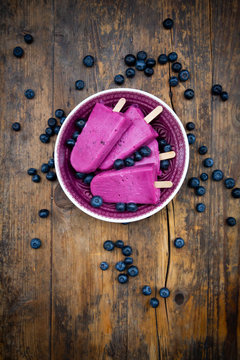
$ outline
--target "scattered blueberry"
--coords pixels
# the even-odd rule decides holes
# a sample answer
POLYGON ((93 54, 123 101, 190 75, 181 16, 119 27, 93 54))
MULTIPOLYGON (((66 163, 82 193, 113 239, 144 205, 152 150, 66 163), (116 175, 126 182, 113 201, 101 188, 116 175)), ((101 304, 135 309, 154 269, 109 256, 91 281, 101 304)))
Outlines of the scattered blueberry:
POLYGON ((36 174, 32 176, 32 181, 36 183, 39 183, 41 179, 39 175, 36 174))
POLYGON ((93 196, 91 200, 91 204, 94 208, 98 208, 102 206, 101 205, 103 204, 103 199, 99 196, 93 196))
POLYGON ((168 56, 168 61, 171 62, 175 62, 177 60, 178 56, 176 52, 171 52, 168 56))
POLYGON ((134 66, 136 62, 136 58, 133 54, 129 54, 125 56, 124 60, 126 65, 130 66, 134 66))
POLYGON ((108 263, 104 261, 105 262, 101 262, 100 265, 100 269, 104 271, 105 271, 109 268, 109 264, 108 263))
POLYGON ((118 248, 123 248, 124 246, 124 242, 122 240, 118 240, 115 242, 115 246, 118 248))
POLYGON ((20 123, 18 122, 14 122, 12 125, 12 129, 15 131, 20 131, 21 127, 20 123))
POLYGON ((206 154, 208 150, 207 146, 203 145, 204 146, 200 146, 198 150, 198 151, 200 155, 205 155, 206 154))
POLYGON ((23 56, 24 52, 24 51, 21 47, 17 46, 19 47, 15 47, 13 51, 13 55, 18 58, 21 58, 23 56))
POLYGON ((108 251, 112 251, 113 250, 115 246, 114 243, 110 240, 108 240, 104 242, 103 247, 104 249, 108 251))
POLYGON ((190 131, 194 130, 195 128, 195 124, 192 122, 188 122, 186 125, 186 129, 190 131))
POLYGON ((143 295, 147 296, 151 295, 152 291, 150 286, 146 285, 144 287, 143 285, 142 291, 143 295))
POLYGON ((125 73, 126 75, 126 77, 131 78, 133 78, 135 75, 135 69, 131 68, 127 68, 125 73))
POLYGON ((57 109, 55 112, 55 116, 60 119, 65 115, 64 112, 65 111, 61 109, 57 109))
POLYGON ((57 124, 57 120, 54 118, 49 118, 48 121, 48 125, 52 128, 54 128, 57 124))
POLYGON ((54 133, 53 129, 50 127, 49 127, 45 129, 45 133, 49 136, 52 136, 54 133))
POLYGON ((115 207, 117 211, 122 212, 124 212, 126 209, 126 204, 121 202, 117 203, 116 203, 115 207))
POLYGON ((83 180, 85 184, 89 185, 91 182, 94 176, 93 174, 89 174, 85 176, 84 180, 83 180))
POLYGON ((123 284, 128 282, 128 276, 125 274, 119 274, 118 279, 119 283, 123 284))
POLYGON ((138 275, 139 274, 139 270, 138 270, 137 266, 132 265, 132 266, 129 267, 127 271, 127 274, 132 277, 134 277, 138 275))
POLYGON ((128 203, 126 206, 126 210, 130 212, 135 212, 139 209, 138 208, 137 204, 136 204, 132 202, 133 203, 128 203))
POLYGON ((214 170, 212 173, 212 179, 215 181, 221 181, 223 179, 224 175, 222 171, 220 170, 214 170))
POLYGON ((123 160, 121 159, 116 159, 114 162, 114 167, 116 170, 120 170, 120 169, 124 168, 125 165, 123 160))
POLYGON ((194 144, 196 140, 196 139, 195 135, 191 133, 190 133, 188 134, 187 135, 188 141, 190 145, 194 144))
POLYGON ((83 64, 87 67, 92 67, 94 64, 94 57, 90 55, 88 55, 84 57, 83 60, 83 64))
POLYGON ((66 119, 66 117, 62 117, 60 120, 60 124, 62 125, 66 119))
POLYGON ((205 204, 201 203, 198 203, 196 206, 196 208, 197 212, 201 212, 200 213, 204 212, 206 208, 205 204))
POLYGON ((206 189, 202 186, 197 186, 199 187, 195 188, 195 194, 198 196, 202 196, 206 193, 206 189))
POLYGON ((220 95, 222 91, 222 86, 220 84, 216 84, 212 86, 212 95, 220 95))
POLYGON ((240 198, 240 188, 234 188, 231 193, 233 198, 240 198))
POLYGON ((172 149, 171 145, 169 144, 165 145, 163 148, 163 152, 170 152, 172 149))
POLYGON ((122 254, 125 256, 129 257, 132 253, 132 248, 128 245, 127 245, 123 247, 122 250, 122 254))
POLYGON ((137 60, 135 66, 135 68, 139 71, 144 71, 146 68, 146 64, 144 60, 137 60))
POLYGON ((133 258, 131 257, 126 257, 124 261, 124 262, 126 265, 130 265, 133 264, 133 258))
POLYGON ((55 166, 54 160, 52 157, 50 160, 49 158, 48 165, 50 168, 54 168, 55 166))
POLYGON ((154 67, 156 64, 156 60, 153 58, 148 58, 146 62, 147 67, 154 67))
POLYGON ((226 220, 227 225, 231 226, 235 226, 236 224, 236 219, 233 217, 228 217, 226 220))
POLYGON ((158 138, 157 140, 159 145, 159 149, 162 149, 166 144, 167 146, 167 141, 166 140, 162 138, 158 138))
POLYGON ((168 18, 163 21, 163 25, 165 29, 171 29, 173 27, 174 23, 172 19, 170 18, 168 18))
POLYGON ((203 160, 203 166, 209 168, 213 166, 214 164, 214 162, 212 158, 207 158, 203 160))
POLYGON ((86 176, 87 174, 86 173, 76 172, 75 176, 78 180, 79 179, 83 180, 86 176))
POLYGON ((129 157, 130 158, 126 158, 124 161, 125 166, 128 167, 134 166, 135 163, 133 159, 129 157))
POLYGON ((175 76, 173 76, 169 78, 169 85, 172 87, 176 87, 178 84, 178 78, 175 76))
POLYGON ((161 161, 160 162, 160 169, 163 170, 167 170, 170 164, 169 160, 163 160, 161 161))
POLYGON ((75 142, 80 134, 80 132, 79 131, 75 131, 72 135, 72 138, 75 142))
POLYGON ((27 99, 33 99, 35 95, 35 93, 32 89, 29 89, 25 90, 24 94, 27 99))
POLYGON ((41 244, 41 240, 37 238, 33 238, 30 243, 30 245, 33 249, 37 249, 40 248, 41 244))
POLYGON ((223 101, 227 101, 229 97, 228 93, 226 91, 222 91, 224 92, 221 92, 220 96, 222 100, 223 101))
POLYGON ((189 79, 190 75, 188 70, 181 70, 179 73, 179 80, 183 82, 187 81, 189 79))
POLYGON ((182 67, 181 63, 177 62, 176 62, 172 64, 172 71, 175 72, 179 73, 181 71, 182 67))
POLYGON ((78 129, 82 130, 86 124, 86 120, 82 119, 78 119, 75 123, 75 125, 78 129))
POLYGON ((37 170, 34 168, 29 168, 27 172, 29 176, 30 174, 31 176, 37 174, 37 170))
POLYGON ((151 150, 148 146, 144 146, 140 148, 139 151, 140 155, 144 157, 149 157, 151 154, 151 150))
POLYGON ((55 172, 51 171, 49 171, 46 175, 46 179, 50 181, 55 181, 57 179, 56 174, 55 172))
POLYGON ((141 161, 142 159, 142 155, 138 152, 140 151, 136 151, 134 154, 134 160, 137 161, 141 161))
POLYGON ((59 132, 61 128, 58 124, 54 129, 54 134, 57 135, 58 135, 59 132))
POLYGON ((208 174, 207 173, 203 173, 200 175, 200 179, 203 181, 207 181, 208 179, 208 174))
POLYGON ((139 51, 137 54, 137 59, 140 60, 146 60, 147 58, 147 53, 144 51, 139 51))
POLYGON ((168 298, 170 296, 170 292, 168 288, 164 287, 160 289, 159 293, 162 298, 168 298))
POLYGON ((116 263, 115 266, 116 270, 120 271, 121 272, 125 270, 126 266, 126 264, 122 261, 120 261, 116 263))
POLYGON ((75 141, 73 139, 69 139, 66 141, 66 145, 70 148, 73 148, 75 144, 75 141))
POLYGON ((184 92, 184 97, 189 100, 193 98, 194 96, 194 90, 192 89, 186 89, 184 92))
POLYGON ((167 63, 168 62, 168 58, 166 54, 161 54, 160 56, 159 54, 158 60, 159 64, 163 65, 167 63))
POLYGON ((198 178, 194 177, 190 178, 188 182, 188 186, 191 188, 197 188, 200 184, 200 182, 198 178))
POLYGON ((150 301, 150 306, 153 308, 157 308, 159 306, 159 302, 157 298, 151 298, 150 301))
POLYGON ((50 137, 46 134, 41 134, 39 138, 42 143, 48 143, 50 139, 50 137))
POLYGON ((38 212, 40 218, 47 218, 49 215, 49 210, 47 209, 43 209, 39 210, 39 214, 38 212))
POLYGON ((227 178, 226 180, 225 178, 224 184, 227 189, 232 189, 235 185, 235 180, 232 178, 227 178))
POLYGON ((33 36, 30 34, 25 34, 24 36, 24 40, 27 44, 31 44, 33 41, 33 36))
POLYGON ((115 76, 114 79, 115 84, 120 85, 122 85, 124 82, 124 76, 120 74, 119 74, 115 76))
POLYGON ((75 89, 78 90, 82 90, 84 88, 85 84, 83 80, 77 80, 75 83, 75 89))
POLYGON ((174 246, 177 248, 182 248, 185 244, 184 240, 183 239, 179 237, 180 238, 176 238, 174 241, 174 246))
POLYGON ((153 75, 154 73, 154 72, 153 68, 148 67, 144 70, 144 74, 149 77, 153 75))

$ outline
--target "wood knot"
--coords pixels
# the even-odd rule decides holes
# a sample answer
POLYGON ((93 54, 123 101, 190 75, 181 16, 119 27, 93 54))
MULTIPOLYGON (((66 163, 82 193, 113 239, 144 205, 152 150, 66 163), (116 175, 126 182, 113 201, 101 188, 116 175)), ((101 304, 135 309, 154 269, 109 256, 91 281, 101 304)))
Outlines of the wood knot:
POLYGON ((56 205, 60 208, 66 209, 70 209, 74 207, 74 205, 72 203, 65 194, 62 189, 60 185, 58 184, 55 189, 54 194, 54 200, 56 205))
POLYGON ((175 296, 175 300, 174 298, 175 302, 179 305, 182 305, 184 301, 184 295, 181 293, 177 293, 175 296))

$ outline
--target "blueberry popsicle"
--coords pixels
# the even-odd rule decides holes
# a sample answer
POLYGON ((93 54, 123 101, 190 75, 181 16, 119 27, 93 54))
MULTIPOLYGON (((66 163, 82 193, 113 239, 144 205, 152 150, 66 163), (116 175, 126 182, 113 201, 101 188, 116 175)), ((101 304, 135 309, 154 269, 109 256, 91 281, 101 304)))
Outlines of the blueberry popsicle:
POLYGON ((77 141, 71 153, 70 161, 72 166, 77 172, 88 173, 95 171, 112 149, 132 123, 130 119, 117 111, 120 111, 126 100, 121 98, 113 110, 110 108, 98 102, 94 107, 82 132, 78 137, 77 141))
POLYGON ((155 164, 148 164, 129 168, 124 168, 120 170, 111 170, 102 172, 94 177, 90 185, 93 196, 101 196, 104 202, 116 203, 120 202, 129 203, 133 202, 140 204, 156 204, 160 198, 160 187, 171 187, 172 183, 169 181, 157 181, 157 176, 155 164))
POLYGON ((112 150, 102 163, 100 166, 100 170, 104 170, 112 168, 115 160, 118 159, 124 159, 139 149, 142 145, 146 144, 158 136, 157 132, 151 127, 148 123, 162 111, 161 105, 156 108, 145 118, 143 112, 136 106, 133 105, 123 114, 127 117, 132 120, 132 124, 113 148, 112 150))

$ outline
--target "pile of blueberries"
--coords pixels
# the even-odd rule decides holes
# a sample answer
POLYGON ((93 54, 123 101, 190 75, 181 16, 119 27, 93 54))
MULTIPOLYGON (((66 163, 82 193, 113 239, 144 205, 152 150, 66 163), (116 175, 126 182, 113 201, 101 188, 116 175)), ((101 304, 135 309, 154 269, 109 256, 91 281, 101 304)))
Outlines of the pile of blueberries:
POLYGON ((59 109, 58 108, 55 112, 56 119, 52 117, 48 119, 48 126, 45 130, 45 133, 41 134, 39 138, 42 143, 49 143, 50 139, 53 135, 58 135, 59 132, 62 124, 63 124, 66 118, 64 111, 65 110, 59 109), (59 126, 56 118, 60 119, 60 124, 59 126))
MULTIPOLYGON (((53 181, 57 179, 56 174, 55 172, 50 169, 53 169, 55 167, 54 160, 54 158, 50 158, 48 162, 41 165, 41 172, 45 174, 46 174, 46 179, 50 181, 53 181)), ((32 176, 32 181, 36 183, 38 183, 41 181, 41 177, 37 174, 37 169, 35 168, 29 168, 27 172, 28 174, 28 175, 32 176)))

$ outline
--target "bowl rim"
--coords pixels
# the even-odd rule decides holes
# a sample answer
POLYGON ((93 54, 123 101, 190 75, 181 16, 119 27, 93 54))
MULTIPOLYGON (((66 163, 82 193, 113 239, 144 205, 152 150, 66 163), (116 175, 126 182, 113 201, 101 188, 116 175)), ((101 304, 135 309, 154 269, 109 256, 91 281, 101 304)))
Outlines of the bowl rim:
POLYGON ((180 189, 185 179, 187 172, 189 164, 189 146, 187 136, 183 125, 181 121, 175 112, 162 100, 156 96, 149 93, 145 91, 139 89, 127 88, 115 88, 101 91, 89 96, 78 104, 68 115, 61 128, 56 141, 54 149, 55 168, 58 180, 61 187, 64 192, 71 202, 79 209, 88 215, 103 221, 114 223, 127 223, 139 221, 149 217, 155 214, 161 210, 168 205, 170 201, 174 198, 180 189), (71 194, 65 186, 61 175, 60 166, 59 168, 58 150, 61 138, 65 128, 67 126, 69 118, 84 104, 89 101, 103 94, 111 93, 113 92, 131 92, 140 94, 149 97, 158 102, 162 105, 170 112, 177 122, 181 129, 183 135, 186 155, 185 158, 185 162, 182 176, 177 186, 173 192, 162 204, 150 211, 144 214, 130 218, 124 218, 118 219, 105 216, 97 214, 94 212, 87 209, 83 206, 78 203, 71 194))

